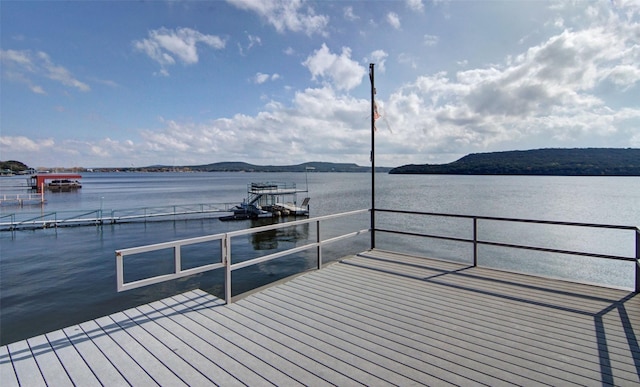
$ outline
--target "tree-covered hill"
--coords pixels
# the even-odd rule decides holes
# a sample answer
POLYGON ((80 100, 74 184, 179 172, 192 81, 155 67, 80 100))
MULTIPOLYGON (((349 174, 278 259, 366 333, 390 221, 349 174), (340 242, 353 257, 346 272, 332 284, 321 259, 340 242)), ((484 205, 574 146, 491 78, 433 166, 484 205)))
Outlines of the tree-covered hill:
POLYGON ((10 171, 14 173, 17 173, 25 171, 29 169, 29 167, 23 163, 19 161, 11 160, 7 161, 0 161, 0 170, 5 171, 10 171))
POLYGON ((558 148, 484 153, 470 154, 454 162, 447 164, 426 164, 418 165, 414 164, 401 166, 391 170, 390 174, 454 174, 477 175, 556 175, 579 176, 598 176, 602 175, 617 176, 640 176, 640 149, 626 148, 576 148, 570 149, 558 148))

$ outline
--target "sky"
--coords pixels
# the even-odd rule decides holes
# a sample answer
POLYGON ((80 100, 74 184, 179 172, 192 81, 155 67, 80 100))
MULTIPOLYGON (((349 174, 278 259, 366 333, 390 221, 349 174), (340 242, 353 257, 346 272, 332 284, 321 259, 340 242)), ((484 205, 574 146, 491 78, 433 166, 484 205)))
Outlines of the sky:
POLYGON ((640 148, 640 0, 574 1, 429 0, 379 1, 229 0, 210 1, 0 1, 0 160, 19 160, 32 167, 140 167, 154 165, 198 165, 226 161, 242 161, 262 165, 283 165, 317 161, 370 165, 371 135, 371 86, 368 66, 373 62, 378 112, 375 134, 375 163, 379 166, 452 162, 469 153, 568 147, 640 148))

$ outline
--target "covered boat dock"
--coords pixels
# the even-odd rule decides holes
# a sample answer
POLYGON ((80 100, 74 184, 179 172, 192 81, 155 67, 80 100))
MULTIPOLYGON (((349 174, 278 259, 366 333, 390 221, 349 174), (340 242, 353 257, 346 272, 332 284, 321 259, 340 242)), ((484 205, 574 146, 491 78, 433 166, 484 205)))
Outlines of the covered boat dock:
POLYGON ((44 174, 40 174, 32 175, 29 179, 29 186, 34 189, 40 192, 47 186, 48 182, 55 180, 71 180, 75 181, 80 179, 83 177, 78 174, 51 174, 48 173, 44 174))

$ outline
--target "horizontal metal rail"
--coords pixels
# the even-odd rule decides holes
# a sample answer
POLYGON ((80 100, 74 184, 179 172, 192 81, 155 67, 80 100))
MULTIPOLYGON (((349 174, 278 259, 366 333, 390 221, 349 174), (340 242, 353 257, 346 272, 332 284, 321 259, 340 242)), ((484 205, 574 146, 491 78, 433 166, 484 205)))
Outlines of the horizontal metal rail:
POLYGON ((478 246, 483 245, 526 250, 569 255, 599 258, 614 260, 635 262, 635 291, 640 293, 640 229, 636 226, 617 225, 589 223, 557 221, 511 218, 441 213, 383 209, 376 209, 375 212, 381 213, 456 218, 473 220, 473 238, 464 238, 394 230, 374 227, 373 231, 393 234, 469 243, 473 243, 473 265, 478 266, 478 246), (587 228, 622 230, 635 232, 635 257, 624 256, 558 249, 544 247, 505 243, 478 239, 478 220, 536 224, 580 227, 587 228))
POLYGON ((225 267, 225 298, 227 303, 231 303, 232 288, 231 273, 236 270, 315 248, 317 252, 317 269, 322 268, 322 246, 369 232, 368 228, 326 239, 321 239, 320 227, 321 223, 334 219, 368 213, 368 209, 359 210, 313 218, 281 223, 253 228, 206 236, 156 244, 116 250, 116 276, 118 292, 158 283, 225 267), (316 241, 304 245, 235 263, 232 263, 231 254, 232 248, 232 238, 236 237, 312 223, 316 225, 316 241), (125 283, 124 278, 124 258, 131 255, 159 251, 173 248, 174 269, 173 273, 156 276, 125 283), (181 267, 181 248, 188 245, 220 240, 221 261, 215 263, 184 270, 181 267))
POLYGON ((551 225, 574 226, 580 227, 601 228, 627 230, 638 230, 637 226, 616 225, 589 223, 558 221, 543 220, 525 219, 502 217, 478 216, 472 215, 426 212, 400 210, 380 209, 375 209, 376 212, 381 212, 412 215, 415 215, 445 217, 471 219, 484 220, 501 221, 525 223, 531 223, 551 225))

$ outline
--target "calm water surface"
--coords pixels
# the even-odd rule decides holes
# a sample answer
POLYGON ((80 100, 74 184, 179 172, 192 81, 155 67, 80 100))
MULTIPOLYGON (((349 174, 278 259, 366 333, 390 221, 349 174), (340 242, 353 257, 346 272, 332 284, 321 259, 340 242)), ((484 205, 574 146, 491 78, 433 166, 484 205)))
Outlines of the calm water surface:
MULTIPOLYGON (((4 344, 118 311, 194 288, 199 288, 223 296, 222 270, 121 293, 115 291, 115 249, 243 229, 262 224, 253 221, 221 222, 214 217, 203 219, 7 232, 0 232, 0 342, 4 344)), ((628 177, 410 176, 376 174, 376 207, 420 211, 640 226, 640 178, 628 177)), ((371 207, 371 178, 369 174, 312 173, 269 174, 233 173, 88 173, 83 175, 81 191, 67 193, 46 193, 46 206, 0 206, 0 215, 14 214, 24 218, 59 211, 59 218, 69 214, 100 210, 104 212, 132 208, 231 202, 238 203, 245 197, 247 184, 266 181, 295 182, 299 188, 309 187, 312 217, 371 207)), ((548 254, 496 251, 487 248, 480 250, 482 265, 531 272, 629 288, 633 285, 631 265, 591 259, 552 256, 548 254)), ((634 256, 634 235, 552 227, 480 223, 480 237, 493 240, 627 256, 634 256)), ((248 236, 233 241, 234 260, 241 260, 291 247, 314 238, 314 227, 299 227, 248 236)), ((233 284, 235 294, 313 267, 315 257, 310 254, 301 254, 259 265, 234 273, 233 284)), ((424 240, 420 241, 377 234, 377 247, 418 253, 465 262, 470 261, 469 245, 424 240)), ((429 218, 386 216, 378 214, 377 227, 470 237, 470 221, 429 218)), ((168 253, 137 258, 124 267, 129 280, 171 269, 172 263, 168 253)), ((184 253, 186 267, 219 259, 218 246, 213 244, 196 247, 184 253)), ((334 259, 368 248, 369 235, 327 249, 325 258, 334 259)), ((326 234, 345 232, 367 227, 368 216, 327 225, 326 234)), ((1 177, 0 194, 26 193, 25 177, 1 177)))

